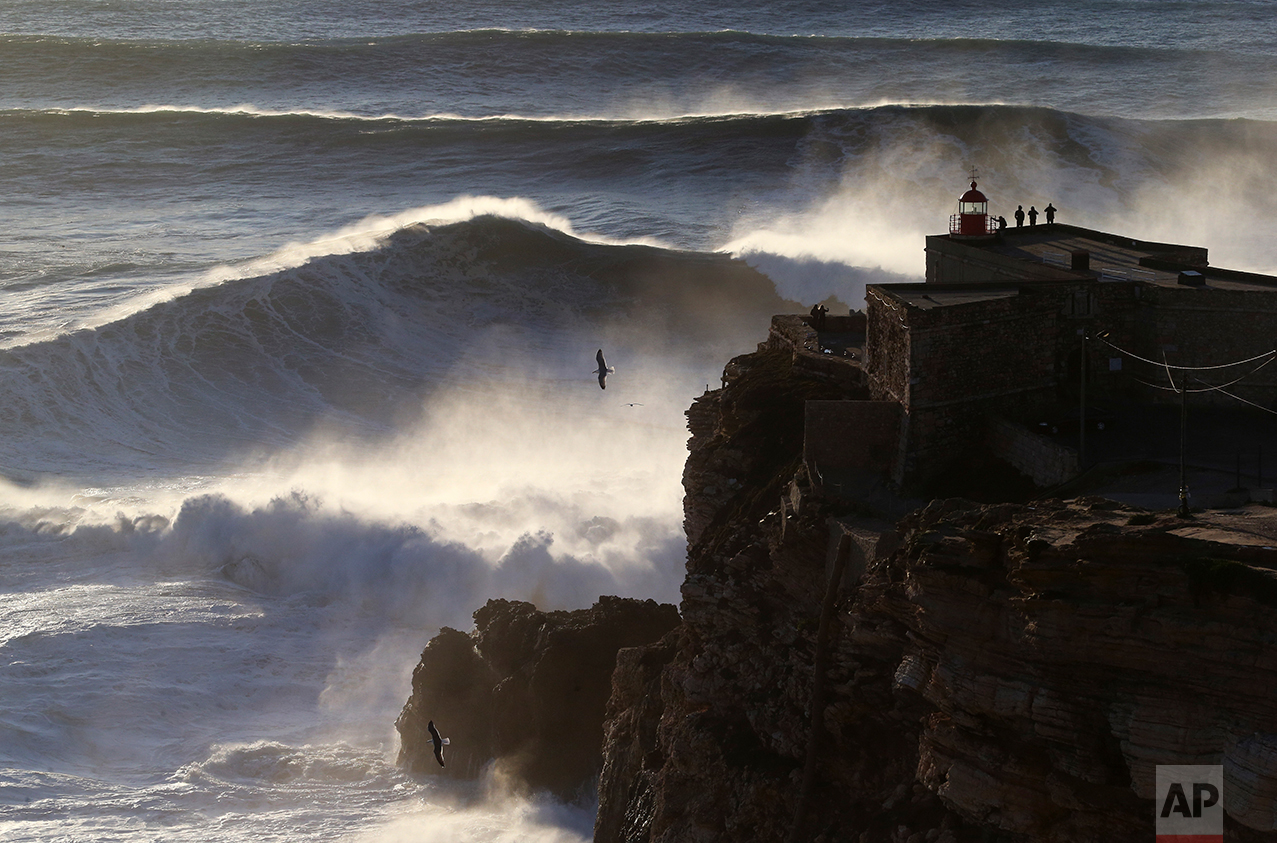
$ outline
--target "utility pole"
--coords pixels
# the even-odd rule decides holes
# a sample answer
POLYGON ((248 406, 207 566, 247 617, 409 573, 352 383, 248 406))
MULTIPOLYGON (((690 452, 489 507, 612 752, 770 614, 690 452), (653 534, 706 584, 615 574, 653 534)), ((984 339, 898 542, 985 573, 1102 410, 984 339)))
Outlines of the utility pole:
POLYGON ((1088 348, 1089 330, 1083 329, 1082 334, 1080 368, 1080 401, 1079 424, 1079 462, 1078 469, 1080 474, 1086 470, 1086 412, 1087 396, 1088 348))
POLYGON ((1177 513, 1180 518, 1186 518, 1191 517, 1188 502, 1188 491, 1186 483, 1186 465, 1185 461, 1186 445, 1186 403, 1188 374, 1183 372, 1180 391, 1181 397, 1181 410, 1180 417, 1181 425, 1180 448, 1179 508, 1177 513))

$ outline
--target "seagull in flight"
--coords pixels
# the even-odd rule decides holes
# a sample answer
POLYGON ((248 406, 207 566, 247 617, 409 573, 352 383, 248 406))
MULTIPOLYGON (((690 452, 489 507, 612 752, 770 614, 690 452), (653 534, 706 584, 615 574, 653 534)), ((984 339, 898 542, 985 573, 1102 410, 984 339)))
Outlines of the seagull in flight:
POLYGON ((602 350, 598 349, 596 356, 598 367, 593 373, 598 375, 598 381, 601 389, 606 389, 606 378, 609 373, 615 373, 614 367, 610 367, 606 364, 602 350))
POLYGON ((436 759, 441 767, 445 766, 443 752, 443 747, 450 744, 449 738, 441 738, 432 720, 430 720, 427 727, 432 739, 434 754, 436 759))

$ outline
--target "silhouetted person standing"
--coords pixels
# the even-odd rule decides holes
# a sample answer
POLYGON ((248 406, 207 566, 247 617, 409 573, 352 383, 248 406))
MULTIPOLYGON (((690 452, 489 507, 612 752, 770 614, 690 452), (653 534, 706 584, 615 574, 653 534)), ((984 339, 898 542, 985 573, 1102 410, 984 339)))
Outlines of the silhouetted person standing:
POLYGON ((1015 212, 1014 215, 1017 227, 1022 227, 1023 225, 1025 214, 1022 205, 1020 205, 1015 212))
POLYGON ((1039 213, 1034 206, 1031 206, 1028 212, 1029 222, 1030 226, 1036 226, 1036 221, 1039 213))
POLYGON ((812 307, 810 314, 812 318, 810 324, 811 327, 818 331, 824 330, 828 308, 821 304, 817 304, 812 307))
POLYGON ((1054 223, 1055 214, 1057 209, 1052 204, 1048 204, 1044 210, 1046 223, 1050 224, 1054 223))

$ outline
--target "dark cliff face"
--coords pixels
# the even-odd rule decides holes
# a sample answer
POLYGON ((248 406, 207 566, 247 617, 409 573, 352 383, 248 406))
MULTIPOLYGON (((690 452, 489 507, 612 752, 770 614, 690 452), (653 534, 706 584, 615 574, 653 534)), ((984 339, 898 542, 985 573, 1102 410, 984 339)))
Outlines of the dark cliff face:
POLYGON ((1191 523, 1094 499, 983 506, 962 500, 937 501, 891 528, 869 521, 845 502, 820 499, 805 486, 795 443, 784 436, 791 409, 766 401, 799 401, 806 386, 774 391, 785 375, 766 354, 734 360, 729 385, 698 400, 688 415, 693 435, 685 481, 690 549, 679 630, 651 647, 626 651, 617 664, 606 726, 596 842, 810 840, 891 842, 1151 840, 1156 764, 1224 764, 1227 840, 1277 840, 1277 614, 1277 521, 1270 510, 1198 515, 1191 523))
POLYGON ((602 763, 600 751, 603 715, 611 688, 611 677, 619 649, 654 642, 679 623, 675 606, 604 596, 590 610, 542 612, 525 602, 492 600, 475 613, 476 630, 469 635, 446 627, 428 643, 414 672, 412 694, 396 723, 401 736, 400 762, 416 771, 464 777, 476 777, 486 763, 496 759, 509 779, 529 789, 547 789, 566 799, 574 796, 597 775, 602 763), (438 767, 426 725, 431 719, 451 744, 445 749, 446 768, 438 767))
MULTIPOLYGON (((802 444, 803 401, 842 396, 840 386, 793 372, 790 353, 767 350, 733 360, 725 373, 726 387, 700 398, 688 412, 692 437, 684 476, 686 525, 690 548, 682 605, 683 623, 678 636, 618 664, 606 735, 596 841, 786 840, 799 802, 809 734, 809 706, 831 530, 818 506, 793 506, 805 496, 802 484, 795 484, 802 444)), ((846 798, 829 790, 827 778, 817 798, 835 814, 845 813, 846 798)), ((908 764, 891 744, 883 754, 893 767, 908 764)))

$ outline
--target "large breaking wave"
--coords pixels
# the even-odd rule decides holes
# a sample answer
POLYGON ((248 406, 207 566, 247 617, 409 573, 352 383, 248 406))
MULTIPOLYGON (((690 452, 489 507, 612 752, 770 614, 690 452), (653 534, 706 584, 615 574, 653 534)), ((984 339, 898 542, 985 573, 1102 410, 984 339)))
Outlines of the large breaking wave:
POLYGON ((548 388, 567 379, 587 386, 595 348, 606 344, 614 358, 659 352, 667 365, 714 356, 759 335, 771 313, 786 309, 766 278, 723 256, 672 252, 651 247, 589 243, 538 223, 484 215, 468 221, 442 225, 413 224, 344 254, 320 254, 296 265, 199 287, 100 325, 6 350, 0 358, 0 416, 5 466, 18 471, 59 471, 70 465, 133 464, 138 453, 211 465, 224 456, 290 445, 320 425, 358 436, 388 436, 419 413, 427 396, 449 384, 479 389, 529 380, 548 388))

